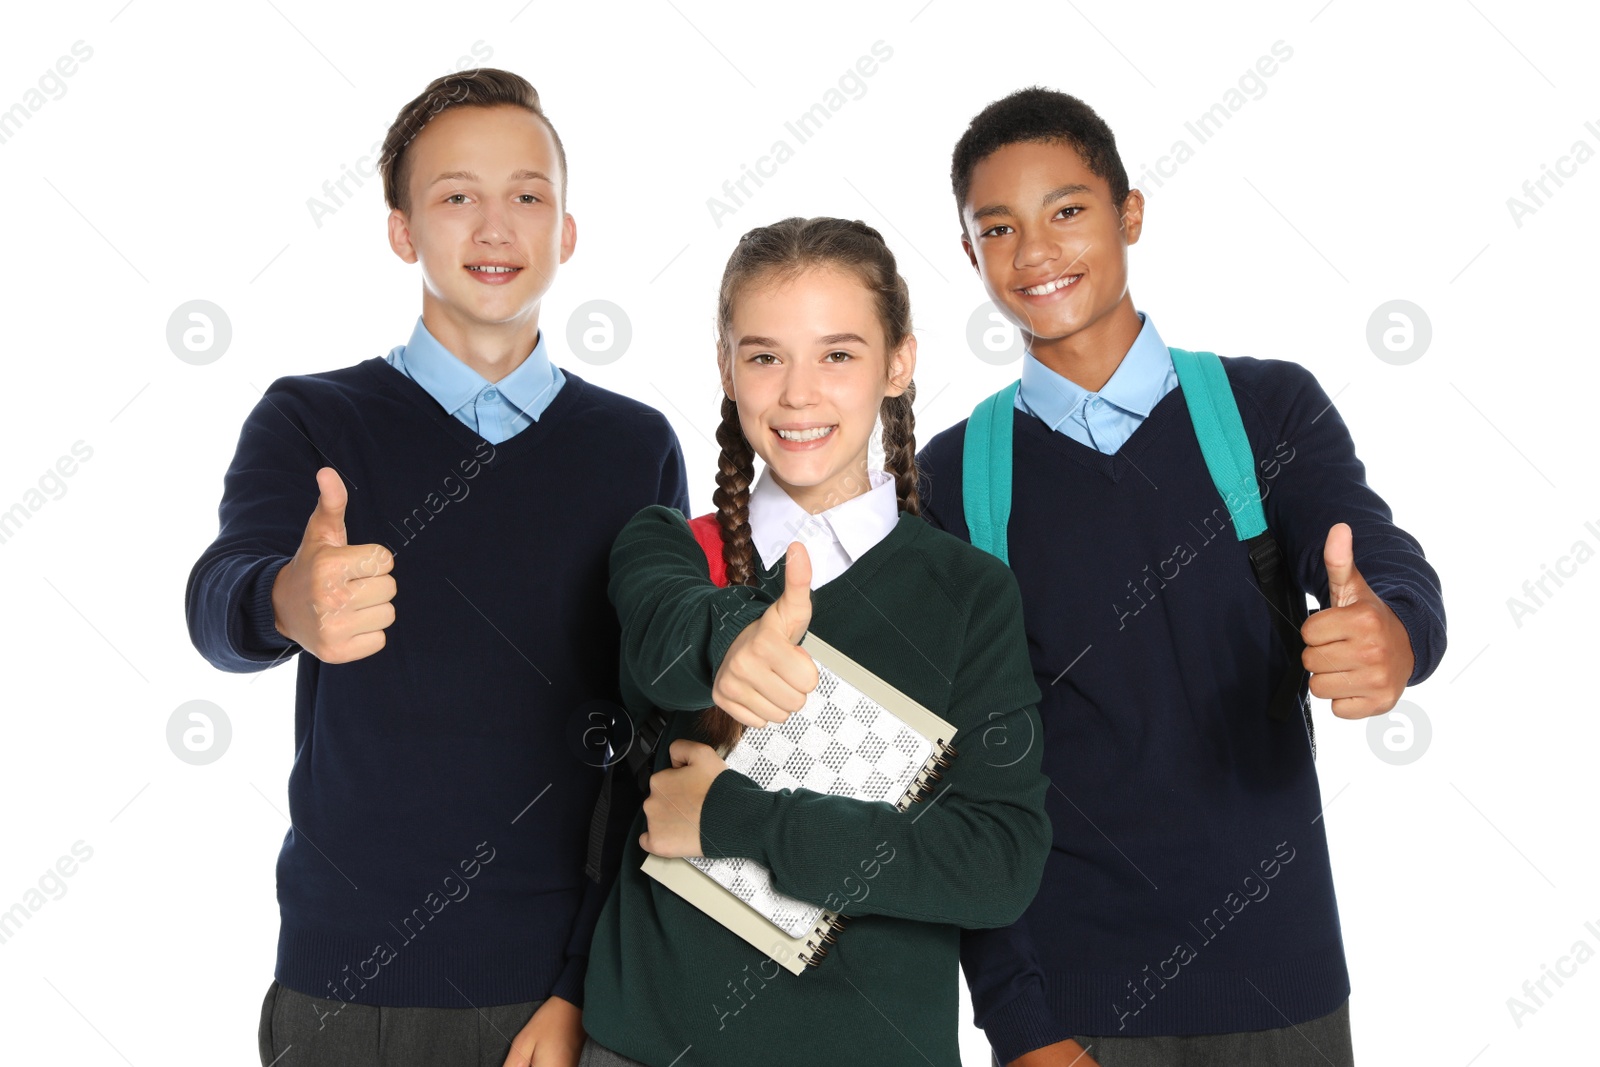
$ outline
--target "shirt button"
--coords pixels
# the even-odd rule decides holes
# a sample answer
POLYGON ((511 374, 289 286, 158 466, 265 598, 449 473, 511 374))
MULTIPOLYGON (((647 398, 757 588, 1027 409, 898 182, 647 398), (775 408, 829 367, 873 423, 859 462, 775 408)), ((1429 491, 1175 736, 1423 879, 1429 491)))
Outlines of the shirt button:
POLYGON ((498 393, 495 389, 491 388, 484 391, 482 395, 485 400, 493 401, 498 398, 498 393))

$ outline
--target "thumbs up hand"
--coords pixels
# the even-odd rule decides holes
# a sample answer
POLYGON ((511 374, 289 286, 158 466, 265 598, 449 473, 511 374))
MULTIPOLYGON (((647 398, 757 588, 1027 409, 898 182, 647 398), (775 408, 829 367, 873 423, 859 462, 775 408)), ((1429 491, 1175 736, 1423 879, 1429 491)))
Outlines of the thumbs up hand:
POLYGON ((1302 656, 1303 666, 1312 673, 1310 690, 1313 695, 1331 700, 1333 714, 1346 718, 1362 718, 1388 712, 1400 698, 1416 664, 1407 630, 1389 606, 1371 590, 1354 564, 1353 535, 1348 523, 1339 523, 1330 528, 1323 550, 1329 585, 1328 608, 1312 613, 1300 630, 1306 646, 1302 656))
POLYGON ((771 722, 782 722, 805 705, 807 694, 818 686, 819 675, 811 656, 798 646, 811 622, 811 566, 804 545, 796 541, 789 546, 785 572, 785 586, 783 594, 737 636, 724 656, 713 683, 712 698, 715 705, 746 726, 760 728, 771 722))
POLYGON ((348 545, 344 515, 348 500, 348 493, 338 473, 329 466, 316 472, 320 494, 294 558, 277 572, 272 591, 275 628, 324 663, 343 663, 369 656, 385 646, 385 629, 394 621, 395 580, 391 575, 395 557, 380 544, 348 545))

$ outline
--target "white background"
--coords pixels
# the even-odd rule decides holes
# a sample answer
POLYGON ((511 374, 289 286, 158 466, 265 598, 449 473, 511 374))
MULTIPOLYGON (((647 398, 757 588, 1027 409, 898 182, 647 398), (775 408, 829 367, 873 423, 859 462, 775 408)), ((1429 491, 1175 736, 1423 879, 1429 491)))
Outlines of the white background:
MULTIPOLYGON (((1506 1002, 1581 941, 1600 951, 1592 788, 1597 731, 1591 673, 1600 561, 1586 562, 1519 621, 1507 603, 1581 541, 1600 549, 1591 413, 1598 371, 1590 332, 1600 160, 1585 163, 1518 223, 1506 202, 1581 141, 1600 151, 1592 6, 1491 0, 965 5, 946 0, 766 6, 705 1, 336 5, 295 0, 210 4, 114 0, 7 11, 0 110, 19 103, 80 39, 93 51, 0 147, 7 341, 0 511, 20 502, 79 440, 93 452, 0 547, 6 687, 0 911, 20 901, 78 840, 94 852, 0 949, 1 1060, 95 1064, 250 1063, 278 928, 273 879, 292 753, 292 667, 235 677, 210 668, 189 644, 181 608, 186 574, 216 531, 216 504, 242 419, 275 376, 346 366, 405 342, 420 307, 418 273, 389 252, 376 176, 317 225, 306 202, 370 152, 401 105, 438 74, 486 60, 530 78, 567 144, 578 246, 546 302, 543 321, 554 360, 667 413, 685 447, 695 511, 710 508, 717 395, 710 331, 717 278, 740 232, 790 214, 858 216, 884 231, 909 281, 920 340, 918 434, 924 442, 1017 372, 975 357, 965 327, 985 296, 962 256, 948 178, 950 149, 972 115, 991 100, 1032 82, 1082 95, 1111 123, 1133 177, 1184 138, 1195 154, 1149 195, 1144 236, 1132 252, 1132 293, 1171 345, 1302 361, 1335 397, 1375 486, 1426 548, 1445 585, 1451 647, 1434 677, 1406 695, 1432 726, 1420 759, 1388 763, 1364 724, 1333 720, 1319 700, 1319 763, 1351 978, 1356 1057, 1363 1065, 1589 1062, 1600 962, 1588 961, 1518 1024, 1506 1002), (880 39, 893 56, 721 227, 705 205, 816 102, 880 39), (165 740, 173 709, 194 698, 216 702, 232 724, 231 747, 206 767, 181 763, 165 740), (193 298, 217 303, 232 323, 232 345, 205 367, 181 362, 165 341, 168 316, 193 298), (617 362, 595 365, 565 342, 571 311, 591 298, 614 301, 632 320, 632 345, 617 362), (1368 316, 1392 298, 1415 302, 1431 320, 1432 344, 1405 366, 1379 360, 1366 341, 1368 316), (1280 40, 1293 54, 1204 145, 1185 129, 1280 40)), ((964 1002, 964 1055, 975 1066, 988 1060, 964 1002)))

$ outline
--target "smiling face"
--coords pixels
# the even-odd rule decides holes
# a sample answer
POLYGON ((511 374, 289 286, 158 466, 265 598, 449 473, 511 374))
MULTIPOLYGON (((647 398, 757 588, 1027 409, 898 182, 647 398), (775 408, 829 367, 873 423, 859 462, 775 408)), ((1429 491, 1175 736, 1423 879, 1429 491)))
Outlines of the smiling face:
POLYGON ((975 165, 963 217, 967 228, 962 244, 996 306, 1023 330, 1029 350, 1042 360, 1056 353, 1109 345, 1119 360, 1137 333, 1139 324, 1127 287, 1127 245, 1137 242, 1142 225, 1143 196, 1131 189, 1120 209, 1112 200, 1108 181, 1093 172, 1072 144, 1021 141, 998 149, 975 165), (1131 321, 1133 333, 1120 342, 1131 321))
POLYGON ((867 490, 868 443, 883 399, 903 394, 914 373, 916 342, 912 335, 890 353, 873 295, 853 272, 843 268, 813 267, 790 278, 749 283, 737 296, 725 341, 731 351, 721 359, 724 392, 737 403, 743 433, 779 485, 809 513, 815 514, 867 490))
POLYGON ((391 246, 406 263, 421 262, 426 318, 440 317, 461 334, 486 327, 525 326, 536 323, 539 302, 553 281, 558 265, 570 258, 575 242, 575 222, 563 209, 563 176, 555 140, 541 118, 518 106, 466 107, 448 109, 430 120, 408 148, 409 213, 392 210, 389 220, 391 246))

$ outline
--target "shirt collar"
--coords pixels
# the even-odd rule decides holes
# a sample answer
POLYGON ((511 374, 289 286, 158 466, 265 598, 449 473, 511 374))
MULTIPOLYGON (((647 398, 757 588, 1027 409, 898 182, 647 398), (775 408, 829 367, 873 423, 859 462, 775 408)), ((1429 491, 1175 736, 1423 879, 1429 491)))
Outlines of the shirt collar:
POLYGON ((1104 386, 1094 394, 1048 367, 1028 351, 1024 356, 1019 389, 1030 410, 1055 429, 1093 394, 1129 414, 1145 417, 1165 394, 1165 382, 1173 366, 1170 355, 1151 318, 1143 312, 1138 312, 1142 326, 1132 345, 1104 386))
MULTIPOLYGON (((490 382, 439 342, 426 327, 420 314, 409 340, 400 355, 410 376, 452 414, 474 399, 490 382)), ((532 352, 517 368, 494 385, 506 399, 521 411, 526 411, 555 385, 554 371, 545 348, 541 328, 532 352)))
POLYGON ((894 477, 880 468, 868 468, 868 490, 823 511, 813 518, 771 477, 769 469, 763 469, 751 491, 748 511, 752 540, 760 555, 764 571, 772 570, 810 519, 815 518, 831 533, 852 563, 886 536, 899 521, 899 506, 894 477))

